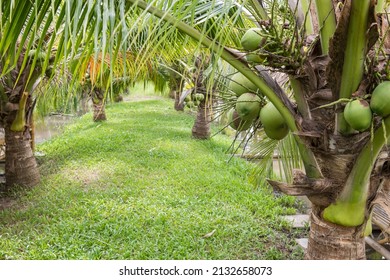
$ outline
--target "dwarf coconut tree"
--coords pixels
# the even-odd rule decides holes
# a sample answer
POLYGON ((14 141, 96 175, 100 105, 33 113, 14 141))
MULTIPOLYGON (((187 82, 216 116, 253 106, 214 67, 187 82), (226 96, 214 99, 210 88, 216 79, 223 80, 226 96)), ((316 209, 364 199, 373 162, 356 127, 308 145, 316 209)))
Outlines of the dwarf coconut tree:
MULTIPOLYGON (((230 28, 234 29, 234 17, 246 18, 250 35, 244 35, 248 30, 242 30, 242 45, 226 46, 222 36, 211 37, 206 28, 198 31, 194 22, 185 22, 179 15, 192 10, 187 1, 145 1, 129 0, 137 7, 160 18, 208 48, 232 65, 256 87, 264 101, 273 105, 269 111, 277 111, 293 136, 305 169, 294 171, 292 182, 268 181, 274 188, 289 195, 306 195, 312 203, 311 224, 306 259, 365 259, 364 235, 368 233, 372 206, 378 192, 389 187, 388 169, 384 168, 387 157, 380 156, 390 134, 390 110, 389 29, 388 1, 354 0, 334 1, 330 0, 272 1, 200 1, 209 4, 209 10, 204 9, 204 17, 213 12, 218 2, 227 5, 238 5, 242 8, 232 17, 230 28), (270 78, 269 71, 284 72, 288 77, 292 95, 270 78)), ((261 118, 268 119, 260 109, 260 122, 254 122, 262 129, 261 118)))
POLYGON ((10 189, 15 185, 31 187, 39 183, 39 171, 31 147, 31 124, 36 95, 33 91, 44 81, 54 75, 59 76, 65 76, 62 80, 67 82, 69 86, 78 84, 85 73, 91 56, 97 57, 109 53, 112 60, 116 60, 119 50, 127 50, 126 40, 122 38, 127 32, 128 20, 124 18, 124 11, 131 6, 123 1, 76 1, 54 0, 21 1, 8 0, 0 2, 0 94, 1 98, 0 119, 5 131, 6 153, 5 175, 6 179, 6 189, 10 189), (116 38, 109 36, 115 33, 116 38))
MULTIPOLYGON (((31 147, 31 128, 33 111, 36 97, 34 90, 39 87, 45 90, 41 83, 54 76, 70 88, 69 93, 77 92, 77 87, 81 88, 90 82, 90 92, 94 102, 95 119, 104 118, 104 102, 118 86, 126 85, 140 79, 153 81, 157 79, 157 64, 152 66, 151 61, 164 61, 168 64, 178 57, 167 56, 160 50, 167 49, 165 37, 171 34, 155 24, 157 20, 153 17, 137 17, 132 11, 131 3, 125 0, 91 0, 85 1, 63 0, 48 0, 26 1, 5 0, 0 2, 0 93, 1 97, 0 120, 5 129, 6 149, 6 190, 16 185, 25 186, 35 186, 39 181, 39 171, 31 147), (136 35, 142 30, 143 34, 154 33, 153 49, 139 49, 143 44, 142 36, 133 36, 134 31, 129 27, 138 27, 136 35)), ((182 47, 178 45, 175 50, 179 51, 182 47)))

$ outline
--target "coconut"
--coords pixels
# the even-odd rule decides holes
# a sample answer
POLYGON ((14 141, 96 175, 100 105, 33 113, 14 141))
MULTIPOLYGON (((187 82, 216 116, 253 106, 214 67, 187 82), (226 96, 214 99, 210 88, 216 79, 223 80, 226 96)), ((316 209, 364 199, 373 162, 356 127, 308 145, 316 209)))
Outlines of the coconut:
POLYGON ((280 127, 277 129, 272 129, 268 128, 268 129, 264 127, 264 131, 268 137, 274 140, 280 140, 287 136, 289 129, 287 125, 285 123, 284 125, 280 127))
POLYGON ((241 119, 244 120, 252 121, 258 117, 261 107, 261 101, 260 97, 255 94, 251 93, 245 93, 238 97, 238 98, 236 102, 236 110, 241 119))
POLYGON ((260 120, 262 123, 264 127, 275 128, 282 127, 285 123, 285 121, 283 117, 279 112, 277 108, 275 107, 273 103, 269 102, 261 109, 260 114, 260 120))
POLYGON ((204 94, 198 93, 196 93, 195 96, 195 100, 199 101, 203 101, 205 98, 204 94))
POLYGON ((242 74, 238 72, 232 76, 229 85, 230 90, 232 91, 238 96, 242 95, 243 93, 252 92, 256 92, 257 88, 251 81, 242 74))
POLYGON ((238 131, 242 131, 246 130, 251 127, 252 121, 242 120, 237 112, 234 108, 233 108, 228 111, 227 116, 228 122, 232 128, 238 131))
POLYGON ((277 140, 283 139, 288 133, 289 130, 287 125, 283 117, 277 109, 273 104, 274 103, 269 102, 261 109, 260 114, 260 120, 263 125, 265 132, 269 138, 277 140))
POLYGON ((184 101, 188 102, 191 101, 191 94, 189 94, 185 97, 184 101))
POLYGON ((259 64, 263 63, 265 61, 265 57, 258 54, 252 53, 250 53, 246 55, 246 60, 248 63, 259 64))
POLYGON ((195 107, 193 106, 195 105, 193 101, 188 101, 187 103, 186 101, 186 106, 189 108, 195 107))
POLYGON ((347 123, 354 129, 358 131, 363 131, 369 128, 371 124, 372 118, 372 114, 369 103, 367 101, 363 100, 354 100, 349 102, 348 102, 344 110, 344 117, 347 123))
POLYGON ((259 28, 252 28, 248 30, 247 30, 241 39, 241 44, 243 48, 247 51, 253 51, 258 49, 264 44, 265 40, 261 34, 261 29, 259 28))
POLYGON ((386 81, 381 83, 376 87, 372 93, 370 104, 370 107, 372 111, 380 116, 384 117, 390 115, 390 81, 386 81))

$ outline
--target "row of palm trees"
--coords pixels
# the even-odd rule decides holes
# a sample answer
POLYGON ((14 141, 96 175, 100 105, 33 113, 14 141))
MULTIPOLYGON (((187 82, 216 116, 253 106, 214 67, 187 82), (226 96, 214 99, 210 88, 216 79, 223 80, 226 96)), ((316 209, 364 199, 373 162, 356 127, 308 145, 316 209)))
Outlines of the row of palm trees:
POLYGON ((120 87, 124 87, 138 79, 144 78, 153 80, 155 74, 151 60, 146 60, 139 54, 142 37, 132 42, 131 27, 138 25, 146 33, 155 31, 149 29, 148 24, 155 19, 145 17, 141 23, 131 13, 131 5, 127 1, 97 0, 83 1, 51 0, 22 1, 1 1, 0 44, 0 92, 1 96, 0 121, 5 130, 6 152, 5 174, 7 190, 15 185, 26 186, 35 186, 39 181, 39 171, 31 147, 31 134, 34 108, 37 100, 42 92, 49 91, 46 87, 52 83, 54 77, 66 85, 70 93, 85 90, 93 102, 95 120, 105 120, 104 105, 107 94, 120 87))
MULTIPOLYGON (((390 122, 386 119, 382 122, 376 117, 371 130, 361 133, 353 132, 343 118, 343 100, 360 97, 366 99, 378 83, 390 79, 389 60, 389 5, 388 1, 354 0, 335 1, 287 0, 248 0, 238 1, 201 0, 197 1, 163 0, 93 0, 83 1, 61 0, 13 1, 1 1, 0 44, 1 102, 0 115, 6 136, 6 174, 7 188, 17 185, 32 186, 39 182, 39 173, 30 145, 31 118, 35 102, 34 90, 53 75, 73 77, 69 83, 76 87, 81 84, 88 72, 91 87, 105 92, 121 77, 131 77, 131 81, 141 78, 151 78, 161 62, 171 65, 176 60, 205 48, 215 56, 209 64, 215 66, 220 57, 253 82, 268 101, 273 103, 285 119, 293 136, 306 171, 296 171, 292 182, 268 182, 275 188, 290 195, 306 195, 313 204, 307 259, 365 259, 364 233, 370 221, 371 207, 377 191, 389 182, 377 160, 390 130, 390 122), (255 51, 264 58, 262 64, 267 68, 248 64, 239 41, 245 30, 250 27, 261 28, 268 46, 255 51), (363 213, 363 220, 353 225, 324 218, 322 214, 330 207, 337 207, 351 189, 355 193, 362 191, 347 206, 347 211, 363 213), (288 87, 278 85, 270 76, 268 71, 285 73, 289 78, 288 87), (100 57, 108 57, 111 63, 97 63, 100 57), (369 150, 378 152, 374 156, 369 150), (91 58, 95 66, 91 68, 91 58), (365 173, 357 176, 357 171, 365 173)), ((200 107, 199 119, 208 123, 208 102, 212 97, 215 68, 211 67, 205 84, 195 82, 197 88, 208 96, 200 107)), ((208 67, 197 65, 201 72, 208 67)))

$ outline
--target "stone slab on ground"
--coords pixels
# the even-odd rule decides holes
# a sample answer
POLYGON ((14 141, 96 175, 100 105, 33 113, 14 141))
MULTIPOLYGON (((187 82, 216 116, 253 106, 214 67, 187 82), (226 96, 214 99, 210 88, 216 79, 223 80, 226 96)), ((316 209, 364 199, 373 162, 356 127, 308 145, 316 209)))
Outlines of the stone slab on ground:
POLYGON ((296 239, 297 244, 302 247, 302 248, 306 250, 308 246, 308 238, 298 238, 300 239, 296 239))
POLYGON ((292 223, 293 228, 302 228, 307 227, 305 226, 309 224, 309 217, 311 217, 307 214, 301 214, 297 215, 292 215, 282 216, 283 219, 292 223))

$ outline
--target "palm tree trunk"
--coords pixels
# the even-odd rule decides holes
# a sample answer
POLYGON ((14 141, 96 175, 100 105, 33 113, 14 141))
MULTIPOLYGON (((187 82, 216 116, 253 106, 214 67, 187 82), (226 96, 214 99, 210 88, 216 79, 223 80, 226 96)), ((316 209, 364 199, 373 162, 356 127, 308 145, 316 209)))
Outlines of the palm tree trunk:
POLYGON ((305 259, 312 260, 358 260, 366 258, 365 249, 365 243, 361 225, 358 227, 344 227, 324 221, 316 212, 316 207, 313 207, 313 211, 311 215, 311 223, 307 250, 305 255, 305 259))
POLYGON ((198 110, 197 116, 193 127, 192 130, 192 135, 194 138, 201 139, 208 139, 210 136, 210 124, 211 120, 210 107, 210 102, 205 100, 201 101, 199 105, 198 110))
POLYGON ((93 94, 92 100, 93 106, 93 120, 96 122, 100 121, 104 121, 108 118, 106 118, 105 109, 104 95, 100 89, 95 88, 93 94))
POLYGON ((180 103, 180 92, 176 90, 174 91, 173 91, 175 103, 174 104, 174 109, 177 111, 184 111, 184 103, 180 103))
MULTIPOLYGON (((343 189, 352 171, 353 166, 357 164, 357 153, 345 154, 332 154, 329 150, 328 152, 316 150, 317 159, 321 168, 324 178, 315 179, 307 177, 303 171, 295 169, 293 174, 294 178, 291 184, 269 180, 268 181, 275 190, 282 192, 288 195, 299 196, 307 196, 312 204, 312 210, 310 220, 310 229, 308 239, 308 247, 305 253, 305 259, 312 260, 359 260, 366 259, 364 235, 367 221, 369 214, 369 205, 374 198, 376 191, 380 186, 384 175, 382 166, 387 161, 378 161, 370 178, 368 199, 365 213, 366 213, 364 221, 361 225, 353 226, 343 226, 332 222, 326 221, 323 217, 323 213, 326 208, 337 199, 340 193, 343 189)), ((344 147, 349 142, 352 149, 361 150, 357 146, 356 139, 350 138, 345 140, 344 147)))
POLYGON ((180 94, 182 90, 184 82, 184 81, 181 77, 179 78, 172 78, 169 83, 170 89, 169 97, 173 99, 174 99, 174 109, 177 111, 184 111, 184 103, 180 103, 180 94))
POLYGON ((5 185, 6 190, 10 190, 13 186, 18 185, 24 187, 32 187, 38 184, 40 180, 40 176, 37 163, 32 151, 30 140, 31 140, 30 134, 28 129, 23 132, 15 132, 10 129, 8 125, 5 128, 6 156, 5 169, 6 187, 5 185))

